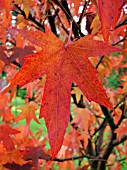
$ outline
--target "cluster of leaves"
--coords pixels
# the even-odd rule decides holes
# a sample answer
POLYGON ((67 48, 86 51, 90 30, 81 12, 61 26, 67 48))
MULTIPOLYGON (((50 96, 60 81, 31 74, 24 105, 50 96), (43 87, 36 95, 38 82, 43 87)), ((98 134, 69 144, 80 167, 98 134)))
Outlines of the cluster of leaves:
POLYGON ((127 134, 126 130, 127 124, 127 103, 126 99, 127 81, 126 70, 127 64, 127 9, 126 0, 112 0, 108 1, 102 0, 6 0, 0 0, 0 74, 0 91, 0 169, 5 170, 10 169, 14 170, 33 169, 79 169, 104 170, 105 168, 117 170, 124 166, 127 153, 127 134))

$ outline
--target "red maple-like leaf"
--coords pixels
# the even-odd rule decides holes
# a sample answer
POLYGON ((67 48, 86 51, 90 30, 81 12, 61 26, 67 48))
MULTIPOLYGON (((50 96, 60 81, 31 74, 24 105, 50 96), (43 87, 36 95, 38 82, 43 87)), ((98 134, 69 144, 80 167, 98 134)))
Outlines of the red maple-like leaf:
POLYGON ((7 58, 7 55, 5 54, 6 48, 4 46, 0 46, 0 60, 2 60, 5 64, 9 64, 9 62, 7 58))
POLYGON ((10 57, 9 60, 10 63, 17 59, 18 57, 19 61, 19 64, 22 66, 24 62, 23 58, 28 55, 34 53, 32 52, 36 49, 34 47, 30 46, 25 46, 24 48, 16 47, 12 49, 13 53, 10 57))
MULTIPOLYGON (((21 165, 14 163, 8 163, 3 166, 7 168, 10 170, 31 170, 32 169, 32 165, 29 163, 27 163, 21 166, 21 165)), ((8 170, 6 169, 0 169, 3 170, 8 170)))
POLYGON ((105 43, 101 41, 97 41, 93 39, 93 36, 86 36, 82 38, 77 41, 65 44, 59 39, 49 30, 44 33, 37 31, 18 30, 19 33, 33 43, 37 45, 42 47, 42 50, 34 54, 25 57, 25 62, 23 66, 11 82, 10 86, 18 84, 22 86, 46 74, 46 81, 40 114, 40 118, 44 117, 48 131, 49 142, 51 146, 52 156, 55 157, 61 147, 63 140, 66 128, 68 124, 70 111, 70 94, 72 82, 75 82, 86 96, 89 101, 94 101, 98 103, 107 107, 112 108, 112 107, 103 88, 96 75, 97 73, 96 69, 92 65, 88 58, 91 57, 100 56, 114 52, 120 51, 120 50, 105 43))
POLYGON ((108 42, 108 38, 110 33, 111 26, 113 30, 114 29, 118 20, 120 16, 122 7, 124 4, 124 0, 108 0, 110 1, 102 0, 98 0, 98 4, 100 19, 102 30, 103 36, 105 41, 108 42))
POLYGON ((12 151, 15 147, 14 146, 13 139, 12 141, 11 135, 14 135, 21 132, 17 131, 19 130, 13 129, 6 124, 2 124, 4 125, 0 125, 0 141, 2 141, 4 146, 8 151, 12 151))
POLYGON ((41 146, 33 147, 35 146, 29 147, 27 148, 28 152, 24 155, 24 158, 26 161, 31 159, 32 161, 32 165, 38 169, 38 159, 50 160, 52 158, 50 156, 46 154, 43 150, 43 146, 39 145, 41 146))

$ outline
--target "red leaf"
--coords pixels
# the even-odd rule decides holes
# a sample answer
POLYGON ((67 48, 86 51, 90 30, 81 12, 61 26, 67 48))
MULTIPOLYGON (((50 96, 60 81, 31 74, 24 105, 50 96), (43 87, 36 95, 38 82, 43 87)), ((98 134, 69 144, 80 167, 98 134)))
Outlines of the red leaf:
POLYGON ((110 36, 110 31, 111 27, 114 29, 119 18, 121 13, 121 9, 124 4, 124 0, 108 0, 110 1, 102 0, 98 0, 98 7, 99 9, 100 19, 102 30, 103 36, 105 41, 108 42, 109 34, 110 36))
POLYGON ((66 45, 53 34, 49 30, 45 33, 38 31, 34 32, 32 31, 18 30, 21 34, 33 43, 37 45, 42 47, 42 51, 40 51, 25 58, 25 63, 21 69, 17 74, 12 81, 10 86, 18 84, 22 86, 46 74, 46 81, 42 103, 40 118, 44 117, 48 131, 49 140, 51 146, 52 156, 55 157, 61 147, 63 140, 66 128, 68 124, 70 111, 70 93, 71 87, 73 80, 77 84, 84 94, 85 94, 89 101, 94 101, 98 103, 107 107, 112 108, 110 103, 105 92, 96 75, 97 71, 92 65, 87 57, 100 56, 113 52, 120 51, 120 50, 107 44, 100 41, 93 40, 93 36, 87 36, 69 44, 68 46, 66 45))
MULTIPOLYGON (((8 163, 3 166, 7 168, 10 170, 31 170, 32 169, 32 165, 29 163, 22 165, 22 166, 15 163, 11 163, 11 164, 8 163)), ((6 168, 5 170, 7 170, 6 168)))
POLYGON ((40 145, 41 146, 34 147, 30 147, 28 148, 28 152, 25 154, 24 159, 27 160, 28 160, 32 159, 32 165, 37 168, 38 168, 38 159, 50 160, 52 158, 50 156, 45 153, 42 149, 44 148, 40 145))
POLYGON ((74 6, 76 14, 78 14, 78 11, 80 6, 81 0, 71 0, 69 1, 70 5, 73 3, 74 3, 74 6))
POLYGON ((13 62, 17 57, 19 60, 19 62, 21 66, 22 66, 24 62, 23 58, 28 55, 33 53, 33 50, 35 50, 35 48, 31 46, 26 46, 23 48, 17 48, 19 47, 11 49, 15 52, 10 56, 9 60, 11 64, 11 62, 13 62))
POLYGON ((5 64, 9 64, 9 62, 7 58, 7 55, 5 54, 6 48, 4 46, 0 46, 0 60, 2 60, 5 64))
POLYGON ((12 138, 11 140, 11 135, 16 135, 14 134, 21 133, 17 130, 13 129, 6 124, 2 124, 4 125, 0 125, 0 141, 2 141, 5 148, 9 151, 13 150, 14 148, 14 144, 12 138))

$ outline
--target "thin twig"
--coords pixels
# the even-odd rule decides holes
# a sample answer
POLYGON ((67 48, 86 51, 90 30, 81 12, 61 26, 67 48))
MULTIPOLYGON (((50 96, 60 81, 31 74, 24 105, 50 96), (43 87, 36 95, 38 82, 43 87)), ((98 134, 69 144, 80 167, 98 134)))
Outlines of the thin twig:
POLYGON ((116 25, 115 29, 126 24, 127 22, 127 16, 125 19, 116 25))
POLYGON ((100 131, 102 127, 103 129, 103 126, 106 126, 107 122, 105 118, 102 123, 99 127, 99 128, 95 130, 93 134, 92 133, 91 138, 96 135, 96 133, 100 131))
POLYGON ((67 48, 71 40, 72 32, 72 21, 70 24, 70 31, 67 43, 66 42, 65 48, 67 48))
POLYGON ((112 44, 112 46, 114 46, 120 43, 121 42, 122 42, 126 39, 127 35, 124 35, 126 36, 117 42, 112 44))
POLYGON ((104 57, 105 56, 102 56, 96 66, 96 70, 98 68, 102 61, 104 57))
MULTIPOLYGON (((67 34, 68 36, 69 34, 69 33, 67 29, 65 27, 57 11, 56 16, 57 16, 59 21, 60 21, 61 25, 61 26, 63 29, 67 34)), ((53 4, 50 2, 50 4, 51 4, 53 9, 54 9, 55 12, 56 10, 53 4)))
POLYGON ((86 155, 80 155, 82 156, 77 156, 73 157, 60 159, 58 158, 54 158, 53 162, 54 161, 62 162, 66 161, 75 160, 83 158, 94 159, 94 157, 86 155))
POLYGON ((122 143, 127 140, 127 135, 124 135, 120 138, 122 139, 117 139, 112 142, 112 144, 114 147, 122 143))
POLYGON ((79 21, 77 23, 79 26, 81 23, 82 19, 84 15, 84 13, 86 9, 86 8, 90 1, 89 0, 84 2, 86 3, 84 4, 82 12, 79 18, 79 21))
POLYGON ((36 24, 40 29, 40 30, 44 31, 45 29, 44 28, 44 24, 43 26, 40 22, 36 21, 34 17, 33 18, 30 12, 28 18, 26 18, 25 12, 16 4, 14 4, 15 6, 21 13, 18 14, 21 14, 26 20, 30 20, 31 21, 35 23, 33 24, 36 24))

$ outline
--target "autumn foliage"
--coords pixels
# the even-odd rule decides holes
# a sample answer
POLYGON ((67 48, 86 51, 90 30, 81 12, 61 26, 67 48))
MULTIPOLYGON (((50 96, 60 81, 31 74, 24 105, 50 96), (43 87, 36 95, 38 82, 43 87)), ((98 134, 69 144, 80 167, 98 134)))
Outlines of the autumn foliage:
POLYGON ((127 154, 127 103, 126 99, 127 95, 127 32, 127 1, 125 0, 39 0, 0 0, 0 84, 0 170, 22 170, 26 169, 29 170, 72 169, 83 170, 87 169, 96 170, 115 170, 127 168, 126 158, 127 154))

